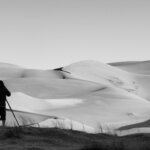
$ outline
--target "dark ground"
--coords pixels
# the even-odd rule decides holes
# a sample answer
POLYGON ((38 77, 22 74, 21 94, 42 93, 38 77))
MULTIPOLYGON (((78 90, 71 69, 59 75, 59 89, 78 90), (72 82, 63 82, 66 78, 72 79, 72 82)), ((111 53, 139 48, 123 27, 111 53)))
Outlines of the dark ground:
POLYGON ((32 127, 20 128, 16 127, 10 128, 2 128, 1 126, 0 131, 0 150, 150 150, 150 134, 139 134, 121 137, 113 136, 114 135, 98 134, 89 134, 82 132, 53 128, 30 128, 32 127))

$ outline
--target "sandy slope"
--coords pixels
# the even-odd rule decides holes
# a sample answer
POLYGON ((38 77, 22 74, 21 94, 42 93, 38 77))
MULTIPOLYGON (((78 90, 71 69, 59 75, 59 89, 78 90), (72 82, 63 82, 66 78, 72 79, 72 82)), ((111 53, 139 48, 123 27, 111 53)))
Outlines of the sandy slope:
POLYGON ((150 75, 150 61, 133 61, 129 62, 121 62, 111 63, 108 65, 114 66, 127 71, 134 73, 141 74, 150 75))
MULTIPOLYGON (((109 126, 109 128, 115 128, 149 119, 150 115, 150 96, 149 92, 150 84, 150 78, 149 73, 147 70, 149 66, 149 62, 141 62, 140 68, 138 68, 140 62, 115 64, 108 65, 95 61, 81 61, 62 68, 62 70, 43 70, 25 69, 20 67, 8 65, 0 64, 0 78, 4 80, 5 84, 12 93, 12 96, 8 99, 13 108, 19 112, 21 110, 25 112, 40 114, 47 116, 52 116, 64 119, 63 122, 67 127, 69 123, 66 119, 71 119, 70 125, 75 129, 90 131, 97 131, 100 126, 109 126), (78 122, 78 125, 75 123, 78 122)), ((51 119, 45 118, 41 120, 41 118, 35 120, 42 126, 51 126, 50 123, 51 119), (44 123, 40 121, 45 120, 44 123)), ((34 114, 30 119, 34 118, 34 114)))

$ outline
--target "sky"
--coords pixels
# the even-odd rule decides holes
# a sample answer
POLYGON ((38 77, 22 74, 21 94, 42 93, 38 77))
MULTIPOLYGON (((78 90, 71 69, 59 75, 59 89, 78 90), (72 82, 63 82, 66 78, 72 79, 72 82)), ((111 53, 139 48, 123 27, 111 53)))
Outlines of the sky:
POLYGON ((104 63, 120 61, 135 61, 150 60, 150 6, 150 0, 0 0, 0 62, 4 62, 18 65, 29 68, 50 69, 68 65, 75 62, 83 60, 97 60, 104 63))

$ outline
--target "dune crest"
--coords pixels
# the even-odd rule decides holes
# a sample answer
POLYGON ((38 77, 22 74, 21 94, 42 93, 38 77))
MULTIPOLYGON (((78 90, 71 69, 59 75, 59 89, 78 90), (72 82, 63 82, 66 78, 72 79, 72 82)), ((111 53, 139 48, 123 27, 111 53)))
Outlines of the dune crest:
MULTIPOLYGON (((106 126, 113 130, 123 126, 149 119, 150 117, 150 96, 149 92, 150 86, 150 75, 147 70, 149 67, 149 62, 119 63, 105 64, 95 61, 89 60, 91 61, 81 61, 61 68, 50 70, 45 70, 29 69, 18 67, 11 67, 7 65, 0 65, 0 79, 2 79, 7 87, 12 92, 12 96, 8 99, 19 117, 19 113, 23 117, 26 113, 28 117, 30 116, 30 120, 34 119, 34 122, 44 126, 51 126, 49 121, 58 118, 66 120, 67 119, 72 120, 71 123, 77 124, 76 121, 82 125, 73 125, 76 130, 81 130, 83 124, 85 126, 83 130, 97 132, 101 125, 106 129, 106 126), (44 115, 38 119, 37 115, 44 115), (140 63, 140 67, 138 70, 137 67, 140 63), (34 116, 29 114, 34 112, 34 116), (56 105, 54 103, 56 99, 56 105), (22 108, 22 114, 20 112, 22 108)), ((12 116, 8 115, 11 121, 7 121, 8 125, 12 124, 12 116)), ((68 121, 64 121, 66 127, 68 125, 68 121)), ((23 124, 21 119, 18 120, 23 124)), ((29 124, 28 120, 25 124, 29 124)))

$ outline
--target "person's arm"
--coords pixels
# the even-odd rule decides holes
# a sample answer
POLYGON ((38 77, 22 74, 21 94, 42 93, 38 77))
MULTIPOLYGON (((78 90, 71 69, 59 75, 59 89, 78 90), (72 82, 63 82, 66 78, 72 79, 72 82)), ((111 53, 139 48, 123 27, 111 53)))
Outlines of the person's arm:
POLYGON ((5 87, 5 92, 7 96, 11 96, 11 94, 9 90, 5 87))

